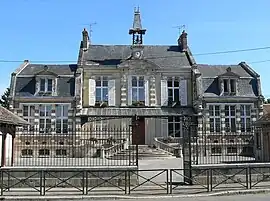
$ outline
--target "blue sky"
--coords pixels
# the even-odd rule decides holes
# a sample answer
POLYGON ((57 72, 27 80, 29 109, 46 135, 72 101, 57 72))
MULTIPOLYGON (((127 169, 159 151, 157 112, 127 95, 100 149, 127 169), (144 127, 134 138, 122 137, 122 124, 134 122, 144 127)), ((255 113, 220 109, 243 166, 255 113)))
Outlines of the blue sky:
MULTIPOLYGON (((185 24, 188 35, 188 42, 193 54, 270 46, 270 28, 269 24, 270 18, 270 0, 249 1, 243 0, 228 0, 224 1, 210 0, 135 0, 35 0, 0 0, 0 60, 11 60, 22 61, 26 59, 33 61, 72 61, 76 62, 81 38, 81 32, 84 27, 89 28, 89 24, 93 22, 98 23, 93 26, 92 43, 97 44, 131 44, 131 39, 127 32, 132 24, 134 7, 139 5, 142 16, 142 22, 147 31, 144 42, 148 44, 177 44, 178 30, 172 27, 185 24)), ((216 55, 200 56, 195 57, 197 63, 218 64, 232 64, 244 61, 248 63, 266 60, 270 60, 270 49, 265 50, 216 55)), ((270 91, 268 75, 270 62, 249 64, 261 75, 263 92, 266 97, 270 97, 270 91)), ((0 62, 2 78, 0 84, 0 93, 9 85, 10 74, 19 66, 21 62, 0 62)))

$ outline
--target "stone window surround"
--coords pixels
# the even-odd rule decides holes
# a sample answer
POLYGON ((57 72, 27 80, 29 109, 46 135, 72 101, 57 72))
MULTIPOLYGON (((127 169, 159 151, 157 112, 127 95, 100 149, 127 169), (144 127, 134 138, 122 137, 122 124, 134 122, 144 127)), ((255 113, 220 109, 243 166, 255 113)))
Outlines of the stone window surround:
POLYGON ((170 103, 170 97, 172 98, 172 102, 178 102, 176 101, 180 102, 180 78, 170 77, 167 78, 167 82, 168 98, 168 103, 170 103), (176 97, 175 92, 175 90, 178 90, 178 97, 176 97), (172 96, 170 96, 169 91, 170 90, 172 90, 172 96), (169 86, 169 82, 173 83, 171 84, 173 85, 169 86), (176 87, 175 85, 176 83, 176 87))
POLYGON ((236 78, 226 77, 224 78, 220 78, 220 85, 219 83, 221 92, 220 96, 221 95, 237 95, 237 87, 238 79, 236 78), (225 91, 225 84, 227 87, 227 91, 225 91), (233 83, 233 87, 232 85, 233 83))
POLYGON ((210 128, 210 132, 221 132, 221 115, 220 117, 221 110, 220 105, 209 105, 209 112, 210 128), (211 130, 211 119, 213 119, 213 130, 211 130), (211 115, 211 107, 213 107, 213 115, 211 115), (218 127, 219 129, 219 130, 217 129, 218 127), (218 125, 219 123, 219 127, 218 125))
POLYGON ((132 95, 132 103, 135 102, 145 102, 145 85, 144 87, 145 77, 143 76, 138 75, 135 75, 131 76, 131 89, 128 90, 131 90, 132 95), (136 95, 137 99, 135 101, 133 98, 134 97, 133 94, 134 91, 136 91, 136 95), (142 101, 140 98, 140 92, 142 89, 143 99, 142 101), (136 86, 133 85, 133 83, 136 79, 136 86), (144 81, 143 82, 142 86, 140 85, 140 81, 144 81))
MULTIPOLYGON (((251 114, 252 116, 252 111, 255 107, 254 103, 206 103, 206 108, 209 112, 209 106, 211 105, 216 106, 214 105, 219 105, 221 108, 221 118, 224 119, 225 119, 224 114, 222 116, 222 108, 223 110, 225 109, 225 105, 232 106, 236 106, 236 111, 239 106, 239 109, 241 105, 250 105, 251 107, 251 114)), ((236 112, 236 120, 240 117, 241 117, 241 113, 240 116, 239 116, 236 112)), ((236 126, 239 124, 241 123, 236 121, 236 126)), ((224 123, 226 122, 221 122, 221 124, 224 123)), ((210 117, 207 114, 208 118, 210 117)), ((257 120, 255 119, 256 120, 251 120, 253 121, 257 120)), ((224 121, 223 119, 222 121, 224 121)))
POLYGON ((53 75, 36 75, 35 80, 36 78, 36 93, 34 94, 43 93, 51 93, 55 95, 57 94, 57 77, 53 75), (51 79, 52 81, 52 91, 48 91, 46 90, 48 85, 48 79, 51 79), (45 91, 40 91, 41 83, 41 79, 45 79, 45 91))
POLYGON ((67 104, 56 104, 55 107, 56 123, 55 121, 56 125, 56 133, 67 133, 68 131, 68 108, 69 108, 67 104), (60 120, 60 132, 57 131, 59 131, 57 127, 57 121, 60 120), (60 113, 62 114, 58 115, 57 114, 57 107, 60 107, 60 113), (66 124, 66 129, 64 129, 64 124, 66 124), (67 111, 64 110, 66 109, 67 111), (66 115, 64 114, 67 113, 66 115), (68 107, 65 107, 66 106, 68 107))
MULTIPOLYGON (((40 124, 39 125, 40 115, 40 106, 41 104, 39 103, 21 103, 20 102, 18 110, 19 109, 23 110, 23 106, 33 106, 35 107, 35 114, 37 110, 38 110, 38 113, 36 114, 32 117, 30 118, 33 118, 36 123, 37 120, 39 126, 40 124)), ((72 109, 71 108, 71 103, 42 103, 43 106, 44 105, 51 105, 53 109, 55 107, 57 106, 55 105, 68 105, 68 110, 72 109)), ((51 112, 55 114, 55 115, 52 115, 51 113, 51 117, 56 116, 56 109, 54 112, 51 112)), ((51 122, 54 124, 56 124, 56 120, 55 122, 51 122)), ((23 116, 20 117, 24 118, 23 116)), ((39 128, 39 127, 40 126, 36 127, 39 128)), ((69 116, 68 117, 69 119, 69 116)))
POLYGON ((97 76, 95 79, 96 84, 95 88, 96 88, 96 94, 95 92, 96 99, 96 103, 99 102, 104 102, 108 103, 108 94, 109 96, 108 87, 108 80, 109 82, 108 76, 97 76), (97 90, 100 90, 100 100, 97 100, 97 90), (100 85, 99 85, 96 83, 100 82, 100 85), (107 97, 105 98, 104 99, 104 94, 107 97))
POLYGON ((249 104, 241 104, 240 106, 241 122, 241 132, 251 132, 251 105, 249 104), (247 110, 247 106, 249 106, 250 107, 248 113, 247 110), (249 120, 249 127, 248 125, 248 121, 246 120, 249 120), (244 114, 241 113, 243 112, 244 114), (242 109, 243 107, 243 111, 242 109), (242 121, 243 120, 245 121, 242 121))
POLYGON ((179 117, 172 117, 170 118, 169 116, 168 121, 168 136, 176 137, 180 137, 181 133, 181 118, 179 117), (170 133, 171 129, 170 131, 170 124, 172 127, 173 133, 170 133), (176 133, 179 133, 179 136, 176 136, 176 133))

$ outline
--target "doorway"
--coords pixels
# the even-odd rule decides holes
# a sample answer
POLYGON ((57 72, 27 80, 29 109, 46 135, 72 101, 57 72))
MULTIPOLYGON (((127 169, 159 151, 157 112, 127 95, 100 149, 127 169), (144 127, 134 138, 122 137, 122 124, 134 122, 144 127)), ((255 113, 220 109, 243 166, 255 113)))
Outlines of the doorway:
POLYGON ((143 117, 137 117, 137 120, 135 121, 136 125, 134 128, 134 131, 132 133, 132 144, 145 145, 145 118, 143 117))

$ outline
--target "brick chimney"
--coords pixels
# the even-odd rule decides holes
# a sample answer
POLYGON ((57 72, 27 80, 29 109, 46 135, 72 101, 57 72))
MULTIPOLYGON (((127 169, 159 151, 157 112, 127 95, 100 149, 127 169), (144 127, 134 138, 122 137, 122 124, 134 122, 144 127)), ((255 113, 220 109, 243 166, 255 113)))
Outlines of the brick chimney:
POLYGON ((183 52, 187 51, 188 46, 187 43, 187 33, 185 31, 184 29, 178 40, 178 44, 181 49, 182 53, 183 52))
POLYGON ((84 27, 84 30, 82 32, 83 39, 81 44, 81 48, 86 49, 88 48, 89 42, 89 36, 87 31, 84 27))

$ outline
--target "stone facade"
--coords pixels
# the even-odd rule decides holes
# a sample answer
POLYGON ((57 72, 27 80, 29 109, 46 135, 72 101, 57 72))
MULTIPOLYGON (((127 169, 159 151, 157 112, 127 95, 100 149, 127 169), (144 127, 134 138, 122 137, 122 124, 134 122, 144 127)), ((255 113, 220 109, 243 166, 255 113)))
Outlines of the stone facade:
POLYGON ((256 121, 262 114, 263 97, 261 93, 260 76, 245 63, 242 62, 237 65, 203 65, 199 64, 193 66, 193 81, 195 90, 193 95, 194 101, 194 107, 198 113, 202 115, 202 116, 198 118, 198 134, 203 150, 200 150, 203 155, 226 155, 243 154, 243 152, 252 152, 253 147, 252 143, 254 139, 254 133, 253 128, 256 121), (205 145, 202 144, 207 144, 207 148, 205 150, 205 145))

